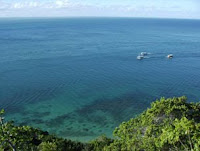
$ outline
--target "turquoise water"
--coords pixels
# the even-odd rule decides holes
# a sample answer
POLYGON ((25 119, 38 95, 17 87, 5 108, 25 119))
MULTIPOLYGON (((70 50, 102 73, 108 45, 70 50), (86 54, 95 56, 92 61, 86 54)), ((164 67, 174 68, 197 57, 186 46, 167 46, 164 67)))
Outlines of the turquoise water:
POLYGON ((24 18, 20 19, 12 19, 0 19, 0 108, 5 108, 7 113, 7 120, 13 120, 18 124, 24 124, 34 126, 66 138, 75 140, 88 141, 102 134, 106 134, 110 137, 113 130, 120 122, 125 121, 134 116, 140 113, 148 107, 152 101, 163 96, 169 97, 186 95, 190 101, 198 102, 200 97, 200 20, 145 19, 121 18, 83 18, 41 19, 39 18, 33 19, 24 18), (149 58, 142 60, 137 60, 136 57, 141 51, 146 51, 150 53, 149 58), (170 53, 174 53, 174 58, 170 60, 165 57, 170 53))

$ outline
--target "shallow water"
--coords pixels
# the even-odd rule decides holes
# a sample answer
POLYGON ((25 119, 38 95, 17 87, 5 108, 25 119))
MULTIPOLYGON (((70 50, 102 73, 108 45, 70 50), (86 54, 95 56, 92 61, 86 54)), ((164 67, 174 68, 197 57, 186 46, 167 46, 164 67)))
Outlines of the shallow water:
POLYGON ((137 115, 147 108, 152 101, 163 96, 169 97, 186 95, 190 101, 199 101, 200 95, 200 29, 200 20, 145 19, 119 18, 94 18, 32 19, 16 19, 0 19, 0 108, 5 108, 7 113, 7 119, 13 120, 18 124, 24 124, 34 126, 66 138, 75 140, 88 141, 104 133, 111 136, 113 130, 119 123, 137 115), (143 51, 151 53, 145 60, 137 60, 136 56, 143 51), (174 59, 168 59, 165 57, 170 53, 174 53, 174 59))

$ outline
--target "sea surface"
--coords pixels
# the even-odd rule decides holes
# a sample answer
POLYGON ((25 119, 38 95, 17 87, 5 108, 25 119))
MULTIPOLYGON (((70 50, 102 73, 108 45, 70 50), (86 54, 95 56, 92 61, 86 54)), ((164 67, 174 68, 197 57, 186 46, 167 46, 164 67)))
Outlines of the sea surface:
POLYGON ((188 101, 199 102, 200 98, 200 20, 151 19, 121 18, 23 18, 11 18, 9 19, 0 19, 0 108, 6 109, 6 120, 14 120, 16 124, 23 125, 28 125, 45 130, 62 137, 75 140, 86 141, 93 139, 102 134, 111 137, 113 131, 120 123, 138 115, 151 105, 150 103, 161 97, 167 97, 180 96, 184 95, 188 97, 188 101), (147 52, 150 54, 144 60, 137 60, 136 57, 141 52, 147 52), (166 56, 172 53, 175 57, 167 60, 166 56))

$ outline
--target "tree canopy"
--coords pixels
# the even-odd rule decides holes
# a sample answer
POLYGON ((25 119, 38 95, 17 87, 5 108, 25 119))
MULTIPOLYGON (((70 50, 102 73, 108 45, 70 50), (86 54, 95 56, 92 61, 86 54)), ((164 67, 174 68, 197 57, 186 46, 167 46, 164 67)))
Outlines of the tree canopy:
POLYGON ((127 122, 123 122, 120 126, 115 129, 113 133, 115 137, 114 142, 108 146, 104 148, 104 150, 121 151, 150 150, 148 151, 157 150, 167 151, 170 150, 188 150, 199 151, 200 149, 200 103, 186 103, 186 97, 179 97, 177 98, 172 98, 168 99, 162 98, 156 101, 151 104, 151 108, 149 108, 136 118, 132 119, 127 122))

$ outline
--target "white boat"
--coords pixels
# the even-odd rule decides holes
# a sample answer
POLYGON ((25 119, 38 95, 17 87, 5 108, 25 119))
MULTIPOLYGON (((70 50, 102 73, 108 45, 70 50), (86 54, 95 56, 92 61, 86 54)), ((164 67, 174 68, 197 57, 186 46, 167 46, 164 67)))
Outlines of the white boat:
POLYGON ((173 58, 173 54, 170 54, 166 57, 170 59, 173 58))
POLYGON ((141 60, 145 57, 140 55, 138 56, 137 57, 138 60, 141 60))
POLYGON ((146 52, 141 52, 141 56, 145 56, 149 54, 146 52))

